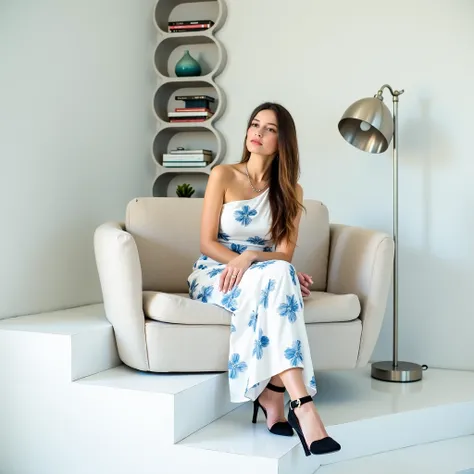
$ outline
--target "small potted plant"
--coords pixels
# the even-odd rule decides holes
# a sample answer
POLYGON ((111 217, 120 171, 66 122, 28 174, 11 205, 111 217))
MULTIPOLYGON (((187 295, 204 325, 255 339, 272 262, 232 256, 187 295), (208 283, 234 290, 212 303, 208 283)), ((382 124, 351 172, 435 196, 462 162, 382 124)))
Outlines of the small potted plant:
POLYGON ((184 183, 185 184, 178 185, 176 189, 176 193, 178 197, 185 197, 189 198, 196 192, 190 184, 184 183))

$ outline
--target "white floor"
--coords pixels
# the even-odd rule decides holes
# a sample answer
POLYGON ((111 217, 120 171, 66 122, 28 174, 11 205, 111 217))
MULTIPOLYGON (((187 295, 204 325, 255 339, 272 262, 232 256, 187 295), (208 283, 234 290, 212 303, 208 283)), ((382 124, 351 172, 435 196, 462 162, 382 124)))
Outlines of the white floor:
POLYGON ((410 384, 385 383, 371 378, 369 368, 316 374, 319 392, 314 400, 329 431, 342 445, 341 452, 325 456, 305 457, 297 436, 285 438, 270 434, 261 415, 256 426, 251 423, 251 404, 234 405, 228 401, 228 374, 163 375, 138 372, 121 364, 117 356, 112 328, 105 318, 100 304, 86 307, 0 321, 0 360, 9 362, 0 366, 0 446, 0 474, 154 474, 158 472, 168 474, 304 474, 377 473, 440 473, 451 474, 474 467, 474 373, 433 369, 425 371, 423 381, 410 384))
POLYGON ((469 436, 421 445, 362 458, 321 467, 316 474, 427 474, 474 474, 474 436, 469 436))

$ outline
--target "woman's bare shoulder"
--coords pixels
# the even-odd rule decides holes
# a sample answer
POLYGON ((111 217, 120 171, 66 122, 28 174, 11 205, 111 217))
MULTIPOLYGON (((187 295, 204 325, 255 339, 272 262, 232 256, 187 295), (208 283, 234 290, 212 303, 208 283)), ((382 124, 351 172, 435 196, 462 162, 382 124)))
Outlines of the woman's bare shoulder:
POLYGON ((235 164, 219 164, 214 167, 211 172, 211 176, 216 179, 222 182, 223 184, 228 183, 234 180, 236 176, 239 172, 235 164))

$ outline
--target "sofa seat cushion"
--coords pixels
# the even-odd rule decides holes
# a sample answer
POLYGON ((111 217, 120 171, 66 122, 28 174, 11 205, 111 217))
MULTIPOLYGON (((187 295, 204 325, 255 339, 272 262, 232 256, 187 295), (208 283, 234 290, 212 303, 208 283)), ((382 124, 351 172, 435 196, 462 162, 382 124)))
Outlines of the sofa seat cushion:
POLYGON ((359 298, 354 294, 335 294, 324 292, 313 291, 310 296, 304 299, 304 315, 306 324, 334 322, 346 322, 355 320, 360 316, 361 308, 359 298))
POLYGON ((224 309, 212 304, 205 303, 195 300, 190 299, 188 294, 182 293, 169 293, 150 291, 143 291, 143 308, 145 316, 156 321, 180 324, 223 325, 230 326, 231 322, 231 313, 224 309))
MULTIPOLYGON (((156 321, 179 324, 220 325, 231 326, 231 313, 224 309, 214 305, 190 299, 188 294, 182 293, 169 293, 150 291, 143 291, 143 307, 146 317, 156 321)), ((358 318, 361 310, 358 297, 353 294, 336 295, 324 292, 312 292, 310 297, 304 299, 305 311, 305 320, 306 324, 334 322, 347 322, 358 318)))

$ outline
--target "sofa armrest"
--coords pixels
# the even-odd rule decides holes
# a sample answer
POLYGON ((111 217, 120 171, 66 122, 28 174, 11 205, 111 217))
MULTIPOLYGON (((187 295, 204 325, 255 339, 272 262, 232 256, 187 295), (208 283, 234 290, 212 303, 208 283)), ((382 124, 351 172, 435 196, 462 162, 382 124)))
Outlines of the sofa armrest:
POLYGON ((114 329, 119 357, 126 365, 141 370, 148 370, 148 361, 145 334, 145 318, 143 310, 142 289, 142 272, 137 248, 133 237, 125 231, 122 223, 108 222, 99 226, 94 232, 94 249, 96 261, 102 292, 106 316, 114 329))
POLYGON ((327 291, 336 294, 352 293, 358 295, 361 305, 362 331, 357 366, 361 367, 367 364, 374 350, 381 328, 387 304, 388 295, 393 273, 394 243, 392 237, 384 233, 362 228, 337 224, 332 224, 330 234, 330 252, 329 259, 327 291))

